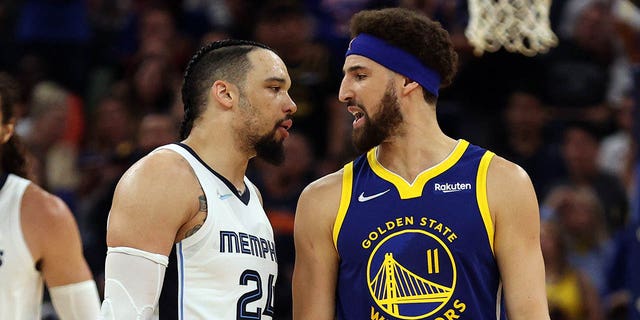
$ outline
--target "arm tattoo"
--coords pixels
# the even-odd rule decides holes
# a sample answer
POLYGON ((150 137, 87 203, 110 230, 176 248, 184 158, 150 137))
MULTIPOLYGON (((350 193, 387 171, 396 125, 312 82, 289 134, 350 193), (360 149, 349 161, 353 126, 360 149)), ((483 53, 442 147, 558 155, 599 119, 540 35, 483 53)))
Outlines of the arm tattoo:
POLYGON ((198 197, 200 205, 199 210, 199 211, 204 212, 206 213, 207 211, 208 206, 207 205, 207 201, 205 195, 201 195, 198 197))
POLYGON ((201 228, 203 224, 197 224, 191 229, 186 232, 185 237, 185 238, 189 237, 194 234, 201 228))
POLYGON ((197 224, 192 228, 186 232, 185 237, 185 238, 190 236, 196 233, 203 225, 206 220, 208 214, 208 210, 207 201, 205 195, 201 195, 198 197, 199 201, 199 212, 204 212, 204 217, 202 223, 197 224))

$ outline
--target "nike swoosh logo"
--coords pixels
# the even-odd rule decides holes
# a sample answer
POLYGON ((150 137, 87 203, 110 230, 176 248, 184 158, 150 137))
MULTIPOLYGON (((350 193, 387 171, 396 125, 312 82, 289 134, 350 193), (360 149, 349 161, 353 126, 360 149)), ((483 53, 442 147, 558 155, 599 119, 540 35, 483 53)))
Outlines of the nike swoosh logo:
POLYGON ((391 190, 389 189, 379 193, 368 196, 366 196, 365 197, 364 192, 359 195, 358 200, 360 202, 365 202, 381 196, 385 194, 391 190))
POLYGON ((225 200, 233 196, 233 194, 221 194, 223 195, 218 195, 219 199, 221 200, 225 200))

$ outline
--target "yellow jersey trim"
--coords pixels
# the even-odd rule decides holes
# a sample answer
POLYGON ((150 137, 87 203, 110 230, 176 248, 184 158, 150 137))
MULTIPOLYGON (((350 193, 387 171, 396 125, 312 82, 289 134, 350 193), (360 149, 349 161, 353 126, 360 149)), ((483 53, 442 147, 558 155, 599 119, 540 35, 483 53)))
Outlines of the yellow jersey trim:
POLYGON ((449 169, 458 162, 466 150, 470 143, 462 139, 461 138, 452 152, 447 158, 438 164, 420 173, 416 178, 413 183, 408 183, 405 179, 385 168, 376 160, 376 152, 378 147, 374 148, 367 153, 367 160, 374 173, 381 178, 390 182, 397 188, 401 199, 409 199, 419 197, 422 195, 423 189, 427 182, 431 179, 439 175, 449 169))
POLYGON ((334 245, 337 251, 337 244, 339 233, 349 207, 352 192, 353 170, 353 161, 344 166, 342 184, 341 198, 339 207, 337 215, 334 223, 333 230, 333 239, 334 245))
POLYGON ((478 204, 482 219, 484 223, 488 238, 491 249, 495 257, 494 244, 494 227, 489 207, 487 193, 487 178, 488 168, 491 160, 495 154, 489 151, 487 151, 483 156, 480 162, 477 175, 476 186, 476 195, 478 204))

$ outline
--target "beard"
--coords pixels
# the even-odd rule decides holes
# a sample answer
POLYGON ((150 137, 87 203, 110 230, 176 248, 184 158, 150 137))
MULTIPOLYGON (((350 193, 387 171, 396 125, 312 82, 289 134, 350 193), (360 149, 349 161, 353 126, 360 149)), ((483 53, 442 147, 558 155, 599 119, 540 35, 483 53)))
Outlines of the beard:
POLYGON ((399 104, 395 90, 391 85, 388 85, 378 107, 379 112, 374 117, 370 117, 364 106, 360 104, 356 105, 363 110, 365 122, 363 126, 353 130, 352 135, 353 145, 359 153, 364 153, 381 143, 396 132, 403 119, 401 112, 400 114, 399 104))
POLYGON ((240 105, 246 118, 244 125, 244 134, 240 133, 241 139, 245 141, 245 146, 247 152, 255 151, 256 156, 268 163, 275 165, 279 165, 283 163, 285 158, 284 145, 283 146, 284 139, 277 139, 276 134, 278 129, 283 121, 293 118, 290 115, 277 121, 269 132, 265 134, 258 134, 255 130, 260 127, 259 122, 259 118, 261 114, 258 109, 254 106, 245 98, 241 95, 240 105))
POLYGON ((258 139, 255 143, 255 147, 256 155, 260 158, 268 163, 275 165, 279 165, 283 163, 285 159, 284 144, 283 146, 284 139, 277 140, 276 136, 276 132, 281 123, 284 119, 278 122, 272 130, 268 134, 264 135, 258 139))

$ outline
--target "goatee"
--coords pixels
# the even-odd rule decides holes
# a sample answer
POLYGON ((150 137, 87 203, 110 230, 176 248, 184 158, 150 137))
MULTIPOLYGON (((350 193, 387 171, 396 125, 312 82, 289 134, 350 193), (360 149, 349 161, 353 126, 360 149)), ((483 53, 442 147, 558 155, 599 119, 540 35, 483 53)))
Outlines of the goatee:
POLYGON ((403 120, 398 101, 394 88, 390 85, 388 85, 384 95, 379 104, 378 108, 379 112, 374 117, 370 117, 364 106, 358 105, 364 112, 365 124, 360 128, 354 129, 352 133, 353 145, 359 153, 364 153, 376 146, 380 144, 389 137, 394 134, 403 120))

